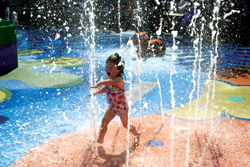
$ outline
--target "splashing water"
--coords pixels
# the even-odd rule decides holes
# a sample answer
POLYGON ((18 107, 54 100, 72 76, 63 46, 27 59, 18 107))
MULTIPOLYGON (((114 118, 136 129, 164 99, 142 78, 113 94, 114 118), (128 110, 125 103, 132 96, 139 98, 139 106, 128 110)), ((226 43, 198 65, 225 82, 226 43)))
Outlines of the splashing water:
POLYGON ((171 139, 171 154, 170 158, 171 166, 174 166, 174 158, 173 160, 174 152, 174 142, 175 144, 174 139, 175 139, 174 132, 174 128, 175 124, 174 126, 175 112, 175 101, 174 94, 175 92, 173 87, 174 85, 173 86, 172 76, 177 73, 175 69, 174 60, 176 59, 175 56, 174 52, 178 47, 176 46, 175 39, 177 36, 178 32, 176 31, 172 31, 173 39, 172 56, 172 70, 170 76, 171 92, 171 105, 173 110, 172 114, 171 123, 172 130, 171 139))
MULTIPOLYGON (((49 49, 50 53, 49 57, 53 57, 55 48, 54 43, 60 41, 62 36, 61 32, 64 31, 68 33, 64 37, 66 52, 64 53, 73 54, 79 54, 83 57, 88 57, 90 65, 88 69, 80 67, 82 74, 88 71, 89 75, 88 81, 89 85, 94 85, 97 80, 97 66, 98 66, 96 54, 108 54, 115 51, 122 52, 122 56, 127 59, 126 65, 129 64, 126 68, 129 80, 127 83, 130 89, 136 84, 141 82, 141 76, 143 73, 143 66, 152 60, 151 59, 143 60, 139 55, 135 53, 135 48, 131 39, 127 41, 125 51, 121 51, 124 47, 123 35, 123 31, 121 23, 121 0, 118 0, 118 24, 119 34, 114 34, 120 36, 118 40, 112 41, 112 39, 105 45, 102 47, 107 47, 110 51, 105 51, 101 48, 96 49, 96 40, 101 40, 96 36, 97 28, 95 24, 95 1, 88 0, 83 5, 85 10, 80 12, 81 17, 80 22, 81 26, 78 30, 81 38, 79 42, 82 44, 79 53, 70 42, 70 38, 74 38, 71 28, 66 21, 62 24, 65 26, 63 30, 58 30, 56 34, 51 33, 49 39, 50 45, 49 49), (119 48, 112 49, 112 45, 116 46, 117 41, 120 42, 119 48)), ((197 97, 195 108, 195 122, 197 122, 197 115, 199 108, 199 97, 201 90, 200 80, 203 80, 202 73, 202 60, 205 48, 203 48, 203 38, 205 38, 206 24, 210 21, 202 14, 205 7, 204 0, 202 0, 202 4, 196 1, 191 3, 194 7, 194 14, 189 25, 190 32, 193 38, 191 51, 194 55, 192 62, 192 70, 189 70, 191 78, 186 78, 191 80, 190 84, 192 88, 187 93, 189 96, 185 102, 189 103, 188 132, 186 147, 185 167, 189 165, 190 155, 190 143, 192 142, 190 137, 191 129, 190 125, 191 119, 191 102, 197 97)), ((218 39, 220 34, 219 25, 220 18, 219 14, 222 1, 216 0, 211 21, 209 25, 211 32, 210 36, 211 38, 212 48, 209 53, 210 55, 210 64, 207 79, 205 84, 208 85, 207 99, 206 104, 202 106, 205 111, 204 118, 204 128, 207 117, 208 110, 212 108, 212 118, 214 114, 214 102, 212 102, 212 106, 209 106, 209 93, 212 89, 212 99, 215 99, 215 80, 212 82, 211 75, 216 76, 217 65, 217 61, 219 57, 218 46, 218 39)), ((167 48, 172 51, 168 53, 172 62, 169 84, 171 95, 171 100, 170 105, 172 110, 171 121, 172 134, 171 135, 171 151, 170 158, 171 166, 174 166, 175 144, 175 132, 176 128, 175 121, 176 117, 175 108, 179 106, 178 97, 176 97, 178 93, 175 89, 175 84, 174 79, 179 73, 176 63, 180 57, 178 57, 179 49, 177 45, 176 39, 178 39, 178 31, 171 31, 173 40, 172 46, 167 48)), ((90 89, 91 96, 88 104, 91 112, 90 117, 92 150, 95 150, 97 155, 98 155, 96 143, 97 128, 97 111, 102 109, 98 108, 99 99, 93 96, 93 90, 90 89)), ((170 109, 164 104, 166 100, 166 89, 164 81, 160 81, 162 76, 159 69, 152 78, 157 82, 158 88, 157 92, 160 99, 156 105, 160 104, 158 108, 162 116, 162 124, 164 124, 165 110, 170 109)), ((211 132, 210 137, 206 144, 199 161, 199 166, 202 166, 205 158, 205 154, 208 150, 211 143, 216 140, 218 134, 220 129, 220 111, 216 117, 218 125, 214 125, 211 121, 211 132)), ((156 32, 157 38, 161 35, 166 35, 163 30, 165 22, 163 18, 160 18, 160 23, 156 32)), ((127 142, 126 166, 128 166, 130 157, 129 146, 129 127, 126 135, 127 142)), ((141 109, 139 117, 141 117, 141 111, 142 107, 146 108, 151 108, 151 103, 144 100, 144 105, 142 106, 142 97, 139 103, 136 107, 141 109)), ((58 67, 53 60, 53 66, 47 71, 50 73, 57 73, 58 67)), ((141 30, 142 20, 138 13, 137 16, 137 31, 141 30)), ((232 10, 223 16, 224 20, 234 13, 239 13, 239 10, 232 10)), ((174 0, 170 2, 172 15, 176 9, 174 0)), ((81 119, 86 119, 80 114, 82 106, 79 105, 76 111, 81 119)), ((62 113, 62 118, 68 122, 69 118, 64 110, 62 113)), ((131 97, 133 96, 130 91, 129 98, 129 109, 132 110, 132 106, 131 97)), ((171 30, 174 30, 177 23, 172 19, 171 30)), ((61 90, 57 88, 57 96, 61 95, 61 90)), ((60 110, 55 106, 52 112, 57 112, 60 110)), ((137 1, 137 9, 140 10, 140 1, 137 1)), ((161 61, 165 61, 169 57, 164 56, 161 61)), ((40 19, 44 17, 40 15, 36 17, 40 19)), ((139 87, 139 93, 141 97, 141 87, 139 87)), ((36 135, 39 135, 39 131, 35 131, 36 135)), ((154 1, 159 5, 160 1, 154 1)), ((129 110, 129 118, 132 113, 129 110)), ((160 58, 155 58, 158 62, 160 58)), ((36 65, 33 70, 37 70, 36 65)), ((35 106, 30 105, 31 109, 35 106)), ((154 66, 158 66, 156 62, 154 66)), ((48 12, 53 14, 53 11, 48 12)), ((153 65, 149 67, 154 67, 153 65)))

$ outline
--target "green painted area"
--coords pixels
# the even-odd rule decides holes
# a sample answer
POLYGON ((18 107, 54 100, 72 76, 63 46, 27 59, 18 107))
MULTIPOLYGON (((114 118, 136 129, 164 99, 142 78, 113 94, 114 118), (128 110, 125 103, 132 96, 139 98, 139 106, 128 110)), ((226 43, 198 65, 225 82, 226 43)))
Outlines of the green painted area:
MULTIPOLYGON (((250 86, 231 86, 225 82, 215 81, 215 89, 213 89, 213 81, 209 84, 207 80, 205 83, 205 88, 202 94, 198 98, 187 104, 183 106, 174 109, 175 117, 185 119, 189 119, 196 120, 194 119, 201 120, 214 118, 218 115, 218 111, 219 113, 225 112, 233 116, 248 119, 250 119, 250 114, 249 110, 250 106, 250 86), (227 99, 234 96, 244 98, 244 101, 234 101, 227 99)), ((173 110, 169 110, 164 113, 169 115, 173 115, 173 110)))
MULTIPOLYGON (((19 67, 6 75, 0 77, 0 80, 19 80, 24 82, 27 84, 34 86, 40 87, 53 88, 66 87, 76 85, 82 83, 84 79, 80 76, 74 74, 66 73, 41 73, 32 71, 33 68, 40 67, 44 65, 44 64, 41 60, 29 61, 23 61, 19 60, 18 63, 19 67)), ((19 56, 35 55, 43 53, 42 51, 31 49, 33 50, 23 49, 22 50, 18 50, 18 56, 21 57, 19 56)))
POLYGON ((27 56, 36 55, 40 55, 44 53, 44 51, 36 49, 19 49, 17 50, 18 56, 18 57, 27 56))
POLYGON ((0 20, 0 26, 4 26, 12 24, 11 23, 11 21, 7 19, 2 19, 4 20, 0 20))
POLYGON ((246 71, 250 72, 250 65, 241 65, 243 66, 239 66, 231 67, 231 69, 242 71, 246 71))
POLYGON ((2 88, 0 88, 0 102, 2 102, 8 100, 10 97, 11 99, 12 94, 9 90, 2 88))
POLYGON ((10 20, 0 20, 0 45, 3 45, 12 43, 17 42, 16 33, 16 26, 15 24, 11 24, 10 20))

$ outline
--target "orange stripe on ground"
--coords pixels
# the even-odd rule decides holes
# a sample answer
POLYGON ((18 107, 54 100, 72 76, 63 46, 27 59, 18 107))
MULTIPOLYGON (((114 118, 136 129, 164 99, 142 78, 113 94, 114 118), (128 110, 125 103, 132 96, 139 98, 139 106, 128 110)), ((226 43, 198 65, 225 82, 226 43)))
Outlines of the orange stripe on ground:
MULTIPOLYGON (((75 166, 73 167, 88 166, 94 167, 101 166, 121 166, 126 164, 126 157, 127 143, 126 139, 127 133, 126 129, 122 127, 119 128, 119 123, 115 122, 110 124, 104 143, 98 146, 98 156, 91 146, 88 131, 79 131, 64 135, 42 144, 34 148, 10 166, 12 167, 21 166, 75 166)), ((196 122, 190 122, 190 144, 188 166, 198 166, 200 162, 201 166, 247 166, 250 164, 249 160, 250 154, 250 143, 249 136, 250 121, 237 120, 230 118, 224 118, 219 121, 196 122), (201 162, 202 156, 204 161, 201 162)), ((131 122, 140 130, 141 134, 140 145, 133 150, 133 138, 130 134, 130 144, 129 146, 132 151, 129 157, 129 166, 135 167, 140 166, 171 166, 171 154, 172 130, 174 130, 173 161, 173 166, 186 166, 186 146, 189 134, 188 121, 174 120, 174 127, 171 126, 171 118, 164 117, 166 123, 162 124, 162 118, 160 114, 154 114, 146 117, 132 119, 131 122), (158 140, 164 143, 162 147, 152 147, 146 146, 146 142, 150 140, 158 140)))
MULTIPOLYGON (((223 69, 216 71, 216 76, 215 80, 216 79, 228 82, 235 85, 250 85, 250 72, 246 71, 242 71, 229 69, 223 69)), ((214 75, 212 73, 211 78, 215 79, 214 78, 214 75)))

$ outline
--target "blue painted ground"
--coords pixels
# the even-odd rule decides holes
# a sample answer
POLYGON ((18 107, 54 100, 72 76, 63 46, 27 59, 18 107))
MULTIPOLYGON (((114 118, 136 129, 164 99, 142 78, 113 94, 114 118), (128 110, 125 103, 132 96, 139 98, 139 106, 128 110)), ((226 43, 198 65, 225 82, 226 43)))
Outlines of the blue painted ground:
MULTIPOLYGON (((0 128, 0 166, 6 167, 14 162, 33 147, 57 136, 69 133, 89 127, 90 114, 89 83, 89 66, 79 66, 63 68, 57 67, 53 72, 71 73, 81 76, 85 79, 84 82, 78 85, 64 88, 43 88, 28 85, 21 81, 14 80, 6 81, 0 81, 0 88, 5 88, 12 92, 12 97, 8 100, 1 103, 0 114, 1 121, 0 128)), ((171 35, 165 35, 160 38, 164 41, 167 47, 166 56, 162 58, 150 58, 143 61, 141 69, 140 80, 161 83, 155 88, 132 106, 131 111, 131 118, 148 115, 156 113, 161 113, 161 109, 166 110, 172 109, 171 98, 171 89, 170 78, 173 67, 171 55, 172 52, 173 40, 171 35)), ((58 33, 58 31, 44 31, 17 27, 18 39, 18 49, 36 49, 43 50, 45 54, 36 56, 22 57, 21 60, 26 61, 38 60, 42 58, 51 57, 77 57, 86 59, 89 65, 89 55, 91 54, 89 46, 78 32, 74 31, 66 33, 58 33), (66 36, 71 33, 71 37, 66 36)), ((131 53, 129 49, 125 49, 127 43, 135 32, 127 32, 122 35, 122 48, 120 42, 120 34, 108 31, 102 32, 98 31, 96 34, 95 40, 96 44, 95 49, 96 79, 105 78, 104 69, 104 64, 107 57, 116 52, 123 56, 126 62, 126 91, 131 83, 134 84, 136 80, 136 76, 134 72, 136 65, 135 57, 131 53), (130 83, 129 74, 133 75, 130 83)), ((178 48, 175 52, 177 58, 174 62, 174 67, 177 73, 173 74, 171 80, 173 84, 175 103, 175 107, 188 103, 190 94, 193 89, 193 72, 195 58, 195 54, 191 38, 186 38, 178 37, 177 42, 178 48)), ((249 58, 249 47, 227 44, 221 44, 218 49, 219 55, 217 66, 218 69, 238 65, 250 64, 249 61, 235 61, 230 57, 233 53, 239 58, 249 58)), ((199 69, 194 72, 196 86, 193 95, 194 100, 197 96, 197 92, 201 94, 204 87, 203 83, 207 76, 210 69, 210 62, 211 52, 214 53, 210 43, 208 42, 203 45, 201 57, 201 64, 196 66, 199 69)), ((97 122, 99 123, 107 107, 106 99, 105 95, 100 95, 96 97, 97 122)), ((53 67, 44 67, 34 68, 33 71, 45 73, 50 71, 53 67)))

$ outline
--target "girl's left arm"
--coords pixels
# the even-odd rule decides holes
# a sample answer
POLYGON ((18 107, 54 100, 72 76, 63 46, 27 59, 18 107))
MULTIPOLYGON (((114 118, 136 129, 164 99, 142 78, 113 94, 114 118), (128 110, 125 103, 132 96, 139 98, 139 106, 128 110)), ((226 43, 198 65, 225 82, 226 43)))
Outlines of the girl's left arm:
POLYGON ((122 78, 120 77, 119 77, 112 79, 108 79, 100 81, 94 85, 89 88, 100 88, 101 85, 107 86, 116 85, 120 87, 124 87, 124 83, 122 78))

